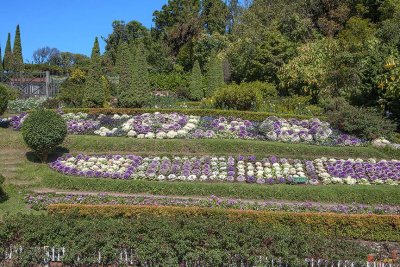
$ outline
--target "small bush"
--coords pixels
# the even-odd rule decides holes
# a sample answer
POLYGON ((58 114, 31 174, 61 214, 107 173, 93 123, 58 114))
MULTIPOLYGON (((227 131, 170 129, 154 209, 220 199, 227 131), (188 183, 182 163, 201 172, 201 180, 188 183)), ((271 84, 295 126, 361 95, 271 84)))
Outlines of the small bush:
POLYGON ((67 126, 65 122, 60 115, 53 111, 47 110, 39 110, 31 113, 24 122, 22 128, 22 135, 26 144, 32 149, 36 152, 42 162, 46 162, 47 160, 48 153, 52 151, 59 145, 63 142, 67 134, 67 126))
POLYGON ((61 101, 55 98, 49 98, 45 100, 42 104, 43 108, 50 109, 58 109, 60 107, 61 103, 61 101))
POLYGON ((33 110, 41 108, 43 103, 45 100, 45 98, 29 98, 27 99, 18 99, 11 101, 9 101, 8 108, 10 111, 19 112, 30 110, 33 110))
POLYGON ((2 183, 3 184, 5 180, 4 176, 0 174, 0 202, 4 200, 5 198, 6 200, 6 194, 3 189, 2 187, 2 183))
POLYGON ((387 137, 391 137, 396 129, 396 124, 385 118, 377 111, 370 108, 361 108, 350 105, 348 102, 341 98, 337 98, 325 101, 324 108, 328 118, 328 120, 333 126, 342 131, 365 139, 371 140, 382 136, 387 137))
POLYGON ((80 69, 76 69, 72 71, 72 72, 69 78, 64 81, 61 85, 60 91, 57 98, 70 107, 78 107, 82 106, 82 101, 83 101, 85 85, 86 77, 86 73, 80 69))
POLYGON ((247 110, 256 110, 261 104, 263 99, 263 95, 260 88, 251 86, 254 83, 243 83, 239 85, 234 84, 221 87, 217 90, 213 97, 213 104, 215 108, 222 109, 247 110))
POLYGON ((265 99, 263 104, 259 111, 278 113, 290 114, 307 115, 319 116, 323 114, 323 110, 321 107, 310 104, 311 98, 310 96, 292 96, 288 97, 281 97, 271 98, 265 99))
POLYGON ((2 115, 5 111, 7 109, 9 98, 8 90, 3 86, 0 83, 0 115, 2 115))

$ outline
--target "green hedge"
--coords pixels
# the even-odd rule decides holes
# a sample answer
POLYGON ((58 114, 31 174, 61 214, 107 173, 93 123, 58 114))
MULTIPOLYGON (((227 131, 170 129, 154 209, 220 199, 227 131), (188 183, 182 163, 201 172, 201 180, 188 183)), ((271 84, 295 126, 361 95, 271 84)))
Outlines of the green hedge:
POLYGON ((68 216, 51 216, 35 215, 8 217, 0 226, 0 250, 12 246, 24 246, 24 252, 18 256, 14 255, 14 266, 34 266, 39 263, 40 253, 33 247, 41 247, 45 245, 67 248, 63 263, 69 266, 91 265, 98 260, 98 250, 102 254, 100 266, 110 265, 117 266, 115 261, 119 256, 120 249, 127 248, 135 252, 134 257, 138 265, 143 266, 146 261, 154 266, 182 266, 186 262, 190 266, 194 266, 194 261, 201 260, 201 266, 226 266, 233 258, 238 261, 234 266, 241 266, 240 261, 248 262, 248 266, 254 266, 255 260, 261 256, 270 258, 277 258, 281 257, 292 266, 305 266, 304 259, 308 257, 338 259, 349 259, 364 260, 366 255, 373 250, 351 241, 328 237, 319 231, 313 232, 307 225, 275 226, 260 222, 245 219, 231 220, 228 216, 221 214, 211 214, 207 217, 203 216, 189 216, 177 212, 174 217, 168 216, 160 216, 149 214, 130 219, 126 218, 102 218, 98 217, 82 218, 74 215, 68 216), (76 259, 79 254, 81 262, 77 264, 76 259))
MULTIPOLYGON (((264 112, 239 111, 235 110, 229 110, 207 109, 145 109, 123 108, 99 108, 95 109, 83 108, 74 108, 72 109, 64 109, 63 111, 66 113, 73 112, 71 113, 83 112, 91 114, 125 114, 132 115, 146 113, 158 112, 167 113, 171 113, 175 112, 184 114, 188 115, 203 116, 231 116, 249 120, 257 121, 261 121, 265 120, 268 116, 277 116, 282 118, 286 118, 309 119, 314 117, 312 116, 303 115, 287 114, 279 114, 264 112)), ((321 119, 325 119, 325 117, 320 117, 321 119)))
POLYGON ((150 206, 116 205, 92 205, 70 204, 55 204, 47 206, 49 214, 70 215, 76 215, 90 218, 98 216, 102 217, 121 218, 132 218, 157 216, 174 218, 178 216, 184 216, 188 218, 215 218, 232 223, 244 221, 255 221, 261 226, 263 225, 271 228, 288 227, 295 227, 308 229, 312 232, 333 238, 346 238, 379 241, 400 241, 400 215, 376 215, 354 214, 350 215, 326 213, 306 213, 280 212, 241 210, 194 207, 150 206))
POLYGON ((274 155, 280 157, 285 157, 295 159, 314 159, 319 157, 352 158, 364 158, 391 159, 395 158, 400 159, 400 150, 386 149, 378 149, 371 146, 365 147, 333 147, 303 144, 296 144, 255 140, 221 139, 166 139, 162 140, 152 139, 140 139, 117 137, 105 137, 85 135, 69 135, 64 144, 71 152, 104 153, 113 153, 124 152, 145 154, 170 155, 190 155, 194 154, 201 155, 255 155, 261 159, 268 156, 274 155))

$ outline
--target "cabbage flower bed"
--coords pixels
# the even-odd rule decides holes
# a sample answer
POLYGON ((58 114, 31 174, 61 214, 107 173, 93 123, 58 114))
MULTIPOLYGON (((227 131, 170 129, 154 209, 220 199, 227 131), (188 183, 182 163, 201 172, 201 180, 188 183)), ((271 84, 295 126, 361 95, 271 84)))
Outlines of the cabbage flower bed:
POLYGON ((255 156, 245 157, 241 156, 235 157, 211 157, 207 156, 199 157, 143 157, 136 155, 105 155, 89 156, 80 154, 76 156, 68 155, 59 158, 50 164, 50 167, 58 172, 68 175, 87 177, 142 180, 169 181, 197 181, 243 183, 268 184, 286 183, 291 184, 305 183, 314 185, 321 184, 365 184, 381 184, 398 185, 400 180, 400 161, 396 160, 388 161, 384 160, 378 161, 374 159, 365 160, 359 159, 350 159, 346 160, 321 158, 312 161, 308 160, 304 161, 273 157, 257 160, 255 156))
MULTIPOLYGON (((122 136, 136 138, 159 139, 188 138, 219 138, 252 139, 298 143, 305 143, 325 145, 346 146, 358 146, 363 144, 363 141, 355 137, 341 133, 331 128, 330 124, 315 118, 307 120, 287 119, 275 117, 268 117, 262 122, 250 121, 232 117, 226 117, 192 116, 176 113, 146 113, 138 115, 90 115, 86 113, 75 113, 61 114, 67 123, 69 134, 88 134, 104 136, 122 136)), ((16 130, 20 129, 27 115, 25 112, 11 119, 11 126, 16 130)))

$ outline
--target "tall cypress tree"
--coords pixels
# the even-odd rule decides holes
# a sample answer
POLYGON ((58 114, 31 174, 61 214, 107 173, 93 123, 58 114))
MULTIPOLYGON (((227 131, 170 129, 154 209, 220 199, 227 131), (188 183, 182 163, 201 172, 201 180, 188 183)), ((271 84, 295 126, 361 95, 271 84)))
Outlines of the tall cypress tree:
POLYGON ((4 69, 3 68, 3 63, 2 56, 1 45, 0 47, 0 72, 2 73, 4 69))
POLYGON ((15 71, 19 71, 23 70, 24 66, 23 62, 22 49, 20 33, 20 29, 19 25, 17 25, 14 42, 12 56, 12 69, 15 71))
POLYGON ((87 107, 103 107, 105 103, 106 99, 106 85, 103 81, 101 61, 100 51, 99 46, 98 39, 96 36, 92 50, 90 67, 88 73, 86 81, 83 101, 83 105, 87 107))
POLYGON ((6 44, 4 58, 3 65, 5 70, 10 71, 12 68, 12 55, 11 44, 11 40, 10 33, 8 33, 8 38, 6 44))
POLYGON ((116 61, 116 70, 119 76, 119 82, 117 87, 118 99, 118 105, 121 107, 131 107, 133 104, 135 96, 134 92, 131 91, 133 78, 132 61, 132 55, 129 48, 127 42, 122 42, 119 46, 117 50, 116 61))
POLYGON ((94 44, 92 49, 91 58, 95 58, 93 57, 98 56, 100 57, 101 53, 100 55, 100 49, 98 39, 98 37, 95 37, 95 39, 94 44))
POLYGON ((135 100, 134 107, 142 107, 150 101, 152 97, 149 75, 148 70, 148 65, 146 57, 146 53, 145 48, 143 42, 140 41, 135 51, 135 57, 133 61, 133 74, 132 91, 136 95, 135 100))
POLYGON ((190 99, 195 100, 197 101, 202 99, 205 95, 205 93, 204 88, 205 90, 204 82, 204 78, 201 72, 200 66, 198 61, 196 60, 193 67, 191 74, 189 88, 189 95, 190 99))
POLYGON ((217 88, 222 86, 225 84, 224 80, 224 76, 222 62, 218 57, 216 53, 212 52, 210 56, 209 62, 207 63, 206 68, 206 78, 207 84, 206 97, 210 96, 214 93, 217 88))

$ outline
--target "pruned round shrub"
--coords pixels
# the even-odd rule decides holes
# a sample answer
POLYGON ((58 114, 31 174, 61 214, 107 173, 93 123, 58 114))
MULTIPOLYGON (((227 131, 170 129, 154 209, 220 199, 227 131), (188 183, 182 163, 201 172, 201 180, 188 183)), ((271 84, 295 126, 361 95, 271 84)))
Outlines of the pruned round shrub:
POLYGON ((9 93, 6 87, 0 84, 0 115, 3 115, 6 109, 7 109, 9 98, 9 93))
POLYGON ((217 90, 213 97, 213 104, 215 108, 222 109, 249 110, 256 110, 262 103, 263 98, 263 94, 259 87, 253 87, 251 83, 243 83, 239 85, 235 84, 223 86, 217 90))
POLYGON ((67 134, 67 127, 66 123, 61 116, 53 111, 49 110, 38 110, 31 113, 26 119, 23 124, 22 129, 22 135, 26 144, 33 150, 34 150, 42 162, 47 162, 48 153, 52 152, 55 148, 63 142, 67 134))

